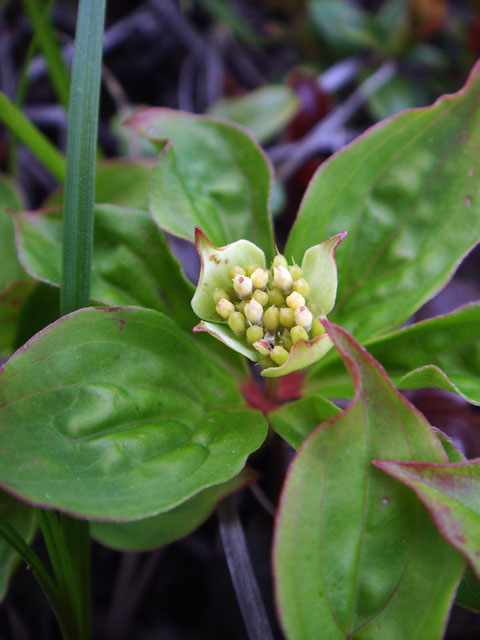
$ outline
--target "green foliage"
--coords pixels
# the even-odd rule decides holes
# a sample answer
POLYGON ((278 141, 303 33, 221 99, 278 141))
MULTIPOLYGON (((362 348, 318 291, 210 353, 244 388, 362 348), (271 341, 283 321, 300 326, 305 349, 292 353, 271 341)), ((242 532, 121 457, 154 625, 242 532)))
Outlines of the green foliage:
MULTIPOLYGON (((480 338, 478 330, 480 319, 480 304, 474 303, 449 314, 424 321, 365 343, 369 353, 383 365, 398 387, 404 389, 436 387, 457 393, 475 405, 480 403, 480 380, 478 374, 480 367, 480 338)), ((329 362, 322 364, 310 373, 309 380, 312 387, 321 389, 323 393, 345 396, 351 395, 351 386, 339 359, 331 358, 329 362)))
POLYGON ((270 85, 255 90, 244 96, 224 98, 211 106, 208 111, 211 116, 230 120, 246 127, 260 143, 264 143, 281 132, 297 113, 299 108, 299 100, 295 92, 286 85, 270 85))
MULTIPOLYGON (((4 492, 0 492, 0 518, 8 522, 27 542, 31 542, 36 528, 35 512, 34 509, 12 497, 4 492)), ((10 576, 18 561, 17 555, 14 549, 2 537, 0 540, 0 599, 3 598, 7 589, 10 576)))
POLYGON ((259 413, 244 408, 232 378, 205 356, 171 320, 156 311, 129 307, 121 309, 90 308, 67 316, 43 331, 13 356, 4 368, 0 380, 0 419, 2 426, 2 449, 0 453, 0 474, 2 486, 36 505, 49 506, 90 518, 124 520, 144 518, 169 510, 207 487, 225 482, 240 472, 248 455, 260 446, 266 434, 266 422, 259 413))
POLYGON ((284 253, 299 260, 309 246, 343 229, 350 232, 337 257, 339 288, 336 306, 330 317, 363 341, 400 327, 423 303, 445 285, 463 257, 480 238, 479 187, 476 164, 478 137, 480 133, 480 74, 477 68, 472 74, 466 87, 455 95, 443 97, 431 107, 403 113, 372 128, 357 141, 325 162, 310 184, 284 253))
POLYGON ((370 462, 374 459, 426 460, 437 463, 445 462, 445 455, 432 429, 412 406, 396 392, 378 365, 345 331, 329 323, 329 335, 342 355, 356 389, 355 400, 346 411, 315 430, 302 447, 291 467, 283 493, 276 532, 274 557, 277 595, 281 620, 287 636, 296 640, 314 638, 322 629, 322 636, 329 639, 364 638, 415 638, 429 640, 441 637, 452 599, 463 568, 462 559, 441 538, 430 519, 412 494, 393 482, 386 482, 370 462), (422 607, 414 606, 420 592, 422 607))
POLYGON ((408 463, 393 461, 375 461, 376 466, 402 482, 412 489, 426 506, 440 531, 449 542, 466 556, 476 576, 480 579, 480 564, 478 544, 480 537, 480 463, 476 461, 467 461, 450 464, 429 464, 425 462, 414 462, 408 463))
POLYGON ((162 151, 159 162, 152 175, 152 185, 150 193, 150 207, 154 220, 165 230, 175 235, 194 241, 194 228, 198 225, 216 246, 222 246, 239 239, 247 237, 264 251, 268 261, 273 260, 273 242, 269 206, 269 198, 272 179, 270 165, 261 150, 245 131, 231 124, 205 116, 194 116, 166 109, 154 108, 141 111, 131 117, 126 123, 134 130, 157 144, 162 151))
POLYGON ((246 467, 241 473, 228 481, 203 490, 173 509, 153 517, 124 523, 99 522, 92 522, 91 527, 93 537, 102 543, 112 548, 127 551, 146 551, 158 548, 189 534, 208 518, 222 498, 252 482, 256 479, 256 473, 246 467))

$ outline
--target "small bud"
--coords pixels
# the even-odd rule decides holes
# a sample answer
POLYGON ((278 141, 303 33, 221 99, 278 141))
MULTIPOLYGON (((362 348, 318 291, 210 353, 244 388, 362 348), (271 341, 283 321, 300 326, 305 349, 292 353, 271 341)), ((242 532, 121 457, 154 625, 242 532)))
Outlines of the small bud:
POLYGON ((212 296, 215 304, 216 304, 221 300, 223 299, 230 300, 230 297, 228 293, 223 289, 216 288, 213 293, 212 296))
POLYGON ((228 319, 229 317, 235 310, 233 303, 223 297, 216 305, 216 310, 219 315, 224 319, 228 319))
POLYGON ((273 262, 273 266, 276 267, 282 266, 284 267, 288 267, 288 263, 285 257, 281 254, 277 254, 274 258, 273 262))
POLYGON ((237 335, 241 335, 245 332, 246 324, 245 316, 241 313, 236 311, 230 315, 228 319, 228 323, 233 332, 237 335))
POLYGON ((298 292, 300 294, 306 299, 309 297, 310 291, 310 286, 308 282, 303 278, 300 278, 294 282, 294 291, 298 292))
POLYGON ((294 281, 299 280, 297 279, 303 278, 303 271, 300 266, 299 266, 295 264, 291 266, 290 265, 289 270, 290 272, 294 281))
POLYGON ((247 328, 246 333, 246 337, 248 344, 252 344, 257 341, 262 339, 264 334, 263 330, 259 325, 254 325, 247 328))
POLYGON ((276 364, 280 366, 284 364, 288 359, 289 353, 286 349, 281 346, 277 345, 272 350, 270 353, 270 357, 276 364))
POLYGON ((264 312, 263 319, 263 324, 266 329, 273 332, 277 330, 279 325, 279 309, 275 306, 271 306, 264 312))
POLYGON ((295 325, 295 321, 294 312, 291 308, 285 307, 280 308, 279 315, 279 320, 281 325, 285 327, 290 328, 295 325))
POLYGON ((245 269, 239 266, 236 266, 229 270, 229 276, 233 281, 236 275, 241 275, 245 276, 246 274, 245 269))
POLYGON ((286 299, 287 306, 294 311, 301 306, 305 305, 305 298, 299 293, 295 291, 294 290, 286 299))
POLYGON ((271 348, 269 344, 264 339, 260 339, 253 343, 253 347, 261 354, 266 356, 270 354, 271 350, 271 348))
POLYGON ((282 307, 284 305, 285 301, 285 300, 283 296, 278 289, 271 289, 268 291, 268 295, 269 303, 278 307, 282 307))
POLYGON ((268 296, 267 292, 263 291, 259 289, 256 289, 253 294, 253 298, 258 302, 264 307, 266 306, 269 300, 269 296, 268 296))
POLYGON ((286 328, 282 334, 281 337, 281 342, 284 348, 288 351, 290 351, 290 350, 293 345, 293 343, 290 335, 290 331, 286 328))
POLYGON ((251 278, 253 286, 258 289, 264 289, 267 284, 269 275, 267 270, 262 268, 258 268, 251 274, 251 278))
POLYGON ((303 304, 294 311, 296 324, 303 327, 308 331, 311 329, 313 320, 313 315, 309 309, 303 304))
POLYGON ((326 333, 326 331, 323 325, 318 317, 314 317, 312 324, 311 333, 313 338, 317 337, 326 333))
POLYGON ((249 297, 252 293, 253 288, 251 279, 247 276, 236 274, 233 280, 233 287, 235 291, 240 298, 245 298, 249 297))
POLYGON ((283 266, 278 266, 274 268, 274 280, 276 285, 282 293, 291 293, 293 286, 293 279, 287 267, 283 266))
POLYGON ((260 266, 257 262, 257 264, 251 264, 247 266, 246 271, 246 275, 250 276, 251 277, 254 272, 261 267, 260 266))
POLYGON ((253 324, 258 324, 261 322, 263 313, 263 308, 261 304, 256 300, 253 297, 252 300, 246 303, 244 311, 247 320, 253 324))
POLYGON ((306 340, 310 339, 309 338, 307 331, 301 326, 294 326, 290 331, 290 335, 291 339, 294 344, 299 340, 301 339, 306 340))
POLYGON ((245 300, 243 300, 235 304, 235 309, 240 312, 244 313, 245 306, 247 301, 245 300))

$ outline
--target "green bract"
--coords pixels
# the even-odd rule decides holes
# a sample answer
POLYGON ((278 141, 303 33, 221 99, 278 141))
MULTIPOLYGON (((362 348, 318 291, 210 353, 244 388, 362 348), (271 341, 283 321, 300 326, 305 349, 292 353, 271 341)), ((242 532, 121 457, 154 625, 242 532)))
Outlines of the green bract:
MULTIPOLYGON (((230 347, 263 367, 262 375, 268 377, 278 377, 303 368, 322 358, 332 348, 332 342, 319 323, 331 310, 335 303, 337 287, 337 270, 334 256, 336 248, 347 234, 342 232, 317 245, 309 248, 304 254, 301 266, 293 265, 287 269, 296 274, 289 289, 282 290, 282 269, 288 268, 274 261, 274 269, 270 272, 268 284, 262 290, 271 294, 270 287, 274 287, 273 292, 286 298, 286 309, 293 309, 299 325, 303 322, 288 294, 296 291, 294 281, 299 281, 297 274, 303 274, 302 283, 309 285, 306 307, 301 307, 307 317, 306 329, 312 334, 303 333, 308 339, 295 337, 280 318, 277 329, 275 325, 277 312, 272 297, 264 306, 265 325, 249 323, 249 310, 247 306, 247 322, 244 330, 238 319, 245 311, 244 304, 248 304, 254 293, 262 289, 253 287, 253 292, 243 295, 233 279, 233 272, 237 267, 246 273, 257 265, 259 269, 266 269, 266 260, 263 251, 250 241, 242 239, 222 247, 215 247, 197 226, 195 238, 196 247, 201 261, 201 270, 198 284, 192 302, 193 311, 203 320, 193 330, 207 332, 230 347), (265 339, 258 340, 251 344, 245 331, 251 325, 265 331, 265 339), (233 297, 233 304, 224 300, 220 304, 221 314, 216 298, 224 296, 233 297), (236 309, 232 317, 227 317, 229 307, 236 309), (314 319, 314 327, 308 325, 308 316, 314 319), (279 350, 286 356, 275 359, 279 350), (224 314, 222 305, 228 308, 224 314), (289 335, 294 336, 293 345, 289 335), (287 359, 283 346, 289 354, 287 359), (270 357, 264 355, 268 350, 270 357)), ((289 276, 285 271, 287 282, 289 276)))

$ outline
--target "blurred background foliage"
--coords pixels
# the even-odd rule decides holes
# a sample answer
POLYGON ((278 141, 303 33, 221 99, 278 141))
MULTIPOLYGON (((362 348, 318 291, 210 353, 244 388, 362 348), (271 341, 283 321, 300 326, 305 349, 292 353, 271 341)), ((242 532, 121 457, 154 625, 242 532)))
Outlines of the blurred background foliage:
MULTIPOLYGON (((459 90, 480 53, 480 4, 475 0, 113 0, 107 3, 100 116, 99 158, 152 157, 158 152, 151 143, 122 127, 122 121, 141 106, 160 106, 230 119, 249 129, 265 149, 275 169, 276 181, 271 203, 278 237, 281 243, 292 224, 309 181, 322 162, 375 123, 402 110, 429 105, 442 94, 459 90)), ((106 640, 161 638, 189 640, 207 638, 244 639, 245 633, 220 545, 216 523, 210 520, 192 535, 152 554, 123 554, 94 545, 94 594, 98 616, 97 624, 106 640)), ((77 4, 74 0, 0 0, 0 89, 60 151, 65 152, 68 87, 77 4)), ((292 451, 279 438, 255 456, 255 468, 264 471, 261 497, 245 490, 240 497, 242 517, 259 583, 274 619, 269 560, 272 523, 271 516, 292 451)), ((55 204, 57 181, 30 151, 0 125, 0 170, 15 181, 19 199, 11 207, 34 209, 55 204)), ((0 609, 0 639, 56 638, 55 624, 27 569, 21 569, 0 609), (22 614, 27 608, 40 624, 34 627, 22 614)), ((434 423, 464 443, 470 457, 479 456, 477 409, 445 393, 414 391, 409 396, 434 423)), ((17 292, 0 291, 1 317, 19 316, 17 346, 55 317, 58 295, 52 287, 27 280, 17 292)), ((478 249, 465 261, 451 285, 416 314, 416 320, 446 312, 480 296, 478 249)), ((480 637, 479 617, 458 608, 452 617, 447 637, 454 640, 480 637)), ((187 274, 196 279, 189 249, 172 240, 173 249, 181 254, 187 274)), ((0 252, 11 251, 12 230, 6 228, 0 211, 0 252)), ((108 169, 97 175, 99 192, 109 193, 108 169)), ((3 335, 0 326, 0 355, 5 356, 12 336, 3 335)), ((0 120, 6 119, 0 106, 0 120)))

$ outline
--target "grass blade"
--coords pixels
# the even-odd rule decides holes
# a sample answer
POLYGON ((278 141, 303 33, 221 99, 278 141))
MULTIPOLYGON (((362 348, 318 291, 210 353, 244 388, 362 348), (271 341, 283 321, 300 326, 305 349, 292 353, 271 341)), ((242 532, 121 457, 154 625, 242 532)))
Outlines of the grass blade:
POLYGON ((64 201, 64 219, 63 262, 61 296, 61 314, 64 315, 89 304, 93 224, 93 214, 99 99, 105 0, 80 0, 78 14, 73 63, 69 113, 68 118, 67 165, 64 201))
POLYGON ((37 41, 44 56, 50 78, 52 84, 59 102, 67 109, 69 100, 69 77, 68 70, 62 56, 50 17, 50 10, 45 10, 45 6, 38 0, 23 0, 25 9, 29 19, 37 41))
POLYGON ((59 182, 63 182, 65 178, 65 162, 63 156, 57 149, 35 126, 29 119, 24 116, 21 112, 7 97, 4 93, 0 91, 0 120, 9 128, 12 133, 28 147, 40 161, 59 182))

